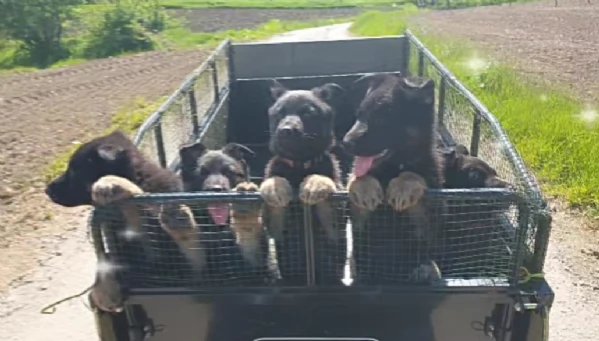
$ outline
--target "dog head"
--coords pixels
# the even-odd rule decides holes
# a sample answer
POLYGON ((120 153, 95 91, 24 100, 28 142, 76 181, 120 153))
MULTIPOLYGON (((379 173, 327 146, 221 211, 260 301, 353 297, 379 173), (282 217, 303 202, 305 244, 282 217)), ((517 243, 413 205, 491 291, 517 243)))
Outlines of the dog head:
POLYGON ((470 155, 468 150, 464 145, 458 144, 457 146, 442 149, 442 153, 444 160, 445 188, 509 188, 512 186, 507 182, 499 177, 495 169, 482 160, 476 157, 470 155))
POLYGON ((334 108, 344 91, 338 84, 330 83, 308 90, 288 90, 276 80, 272 80, 270 90, 274 103, 269 109, 269 128, 271 137, 270 148, 274 154, 296 161, 307 161, 321 154, 330 148, 334 140, 333 128, 334 124, 334 108))
POLYGON ((365 174, 372 168, 376 161, 397 151, 405 151, 411 153, 423 152, 423 148, 430 150, 433 142, 434 120, 434 82, 430 79, 418 77, 403 77, 398 74, 372 74, 362 77, 353 83, 346 97, 351 98, 363 98, 355 111, 356 121, 343 140, 343 146, 347 151, 355 156, 355 175, 359 177, 365 174))
POLYGON ((117 131, 94 139, 79 146, 69 160, 66 171, 47 185, 46 192, 47 196, 55 203, 67 207, 73 207, 92 204, 91 193, 91 186, 103 176, 110 175, 120 176, 128 179, 132 178, 132 163, 137 150, 132 141, 121 131, 117 131))
MULTIPOLYGON (((185 191, 190 192, 227 192, 232 190, 238 184, 248 180, 249 176, 249 168, 246 161, 248 157, 254 157, 254 152, 249 148, 239 144, 233 143, 229 143, 219 150, 208 150, 200 141, 183 147, 179 150, 181 162, 181 175, 185 191)), ((208 206, 209 213, 216 224, 221 225, 226 224, 229 213, 229 205, 225 203, 210 203, 208 206)))

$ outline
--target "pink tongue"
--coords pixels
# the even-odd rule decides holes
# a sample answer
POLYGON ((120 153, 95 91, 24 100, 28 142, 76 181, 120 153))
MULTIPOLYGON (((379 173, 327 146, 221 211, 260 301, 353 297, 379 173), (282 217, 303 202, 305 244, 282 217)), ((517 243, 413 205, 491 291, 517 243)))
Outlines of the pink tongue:
POLYGON ((227 203, 213 203, 208 206, 208 210, 211 217, 217 226, 218 225, 225 225, 227 222, 229 214, 229 204, 227 203))
POLYGON ((367 157, 363 157, 357 156, 359 157, 355 157, 354 168, 354 175, 358 178, 365 176, 371 168, 374 161, 376 157, 375 156, 367 157))

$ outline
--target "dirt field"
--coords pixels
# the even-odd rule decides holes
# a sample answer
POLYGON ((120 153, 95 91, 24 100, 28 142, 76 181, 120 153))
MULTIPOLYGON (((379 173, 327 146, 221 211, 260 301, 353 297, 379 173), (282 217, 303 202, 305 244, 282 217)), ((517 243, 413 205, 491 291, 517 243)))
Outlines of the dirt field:
POLYGON ((460 37, 475 42, 481 47, 490 51, 503 61, 507 60, 517 65, 519 71, 549 83, 557 82, 572 90, 575 94, 585 100, 599 100, 599 94, 599 33, 599 2, 593 0, 591 5, 585 0, 559 0, 559 5, 556 9, 553 1, 498 7, 483 7, 430 13, 414 21, 418 26, 438 35, 460 37))
MULTIPOLYGON (((43 184, 38 178, 40 168, 57 153, 67 149, 71 143, 108 126, 111 113, 140 95, 151 101, 172 91, 189 71, 200 63, 204 54, 200 52, 183 53, 155 53, 97 61, 66 69, 26 75, 0 78, 0 243, 0 328, 3 332, 2 339, 24 341, 48 341, 53 340, 86 341, 95 340, 92 317, 80 300, 74 300, 59 307, 56 315, 40 315, 39 310, 44 305, 82 290, 91 283, 94 266, 94 256, 86 237, 86 210, 60 209, 50 203, 42 193, 43 184)), ((433 29, 460 35, 489 44, 490 36, 496 41, 495 50, 498 54, 517 51, 518 59, 530 72, 557 78, 565 83, 583 80, 593 87, 599 68, 590 64, 593 59, 597 66, 598 31, 590 31, 597 22, 598 5, 588 6, 584 0, 580 5, 554 9, 547 6, 533 5, 453 11, 431 14, 420 21, 433 29), (516 38, 515 31, 536 38, 527 42, 524 38, 516 38), (587 67, 569 68, 567 59, 587 67), (541 62, 527 62, 529 55, 541 62)), ((598 235, 590 232, 581 216, 554 203, 554 228, 547 266, 548 277, 557 293, 557 301, 551 316, 551 341, 593 341, 599 339, 599 259, 598 235)), ((323 31, 312 31, 308 34, 313 38, 323 37, 323 31)), ((328 38, 341 38, 348 33, 335 31, 338 36, 328 38)), ((243 18, 232 18, 238 24, 243 18)), ((227 27, 236 28, 231 22, 227 27)))

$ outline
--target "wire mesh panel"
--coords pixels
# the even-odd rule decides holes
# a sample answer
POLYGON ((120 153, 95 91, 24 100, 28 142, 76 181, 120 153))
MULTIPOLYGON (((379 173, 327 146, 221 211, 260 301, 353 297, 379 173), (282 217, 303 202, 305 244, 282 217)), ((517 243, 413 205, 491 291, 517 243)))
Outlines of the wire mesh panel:
POLYGON ((136 137, 136 143, 144 153, 150 158, 164 166, 171 166, 175 164, 178 156, 178 149, 184 144, 196 139, 200 131, 200 126, 204 119, 204 115, 219 103, 219 95, 228 85, 228 79, 224 82, 219 82, 218 78, 219 68, 228 69, 221 61, 226 60, 230 42, 226 41, 218 47, 210 58, 194 71, 178 90, 171 96, 161 108, 148 119, 140 129, 136 137))
POLYGON ((496 170, 499 176, 515 186, 516 190, 524 196, 532 212, 527 219, 515 227, 520 230, 513 232, 527 246, 523 261, 537 271, 542 271, 542 266, 545 256, 548 242, 549 220, 543 218, 548 215, 538 184, 528 170, 495 117, 433 56, 415 36, 408 31, 406 35, 410 42, 410 73, 429 77, 435 80, 437 92, 437 106, 438 126, 441 131, 445 131, 452 141, 444 141, 453 144, 461 144, 467 147, 472 155, 480 157, 496 170))

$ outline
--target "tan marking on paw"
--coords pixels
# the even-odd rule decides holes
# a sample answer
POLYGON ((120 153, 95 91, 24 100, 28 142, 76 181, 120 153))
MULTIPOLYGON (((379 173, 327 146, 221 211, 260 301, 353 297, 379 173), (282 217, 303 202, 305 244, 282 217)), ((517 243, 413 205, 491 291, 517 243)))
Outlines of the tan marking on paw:
POLYGON ((417 204, 423 196, 426 188, 427 188, 425 180, 420 176, 411 172, 404 172, 397 177, 391 180, 387 189, 387 201, 396 211, 400 212, 417 204))
POLYGON ((284 178, 275 176, 267 179, 263 181, 259 189, 261 195, 263 199, 268 206, 277 207, 286 207, 292 199, 293 195, 293 191, 288 181, 284 178))
MULTIPOLYGON (((239 219, 245 219, 245 215, 246 216, 251 219, 253 217, 261 217, 261 203, 257 201, 250 201, 246 202, 236 202, 231 204, 231 216, 232 218, 236 216, 239 219)), ((231 191, 236 192, 251 193, 255 193, 259 192, 259 187, 255 184, 251 182, 241 182, 231 191)))
POLYGON ((116 277, 116 272, 106 272, 108 273, 96 274, 96 280, 91 290, 90 296, 96 308, 102 311, 110 313, 119 313, 123 311, 124 299, 121 288, 116 277))
POLYGON ((306 177, 300 186, 300 200, 304 203, 308 205, 313 205, 321 202, 327 199, 332 194, 337 190, 336 185, 332 179, 328 177, 321 175, 315 175, 317 174, 306 177))
POLYGON ((101 178, 92 185, 91 196, 92 194, 92 201, 97 205, 103 206, 111 204, 115 202, 131 198, 135 196, 143 193, 142 189, 130 181, 124 178, 116 176, 109 175, 101 178))
POLYGON ((159 214, 159 219, 162 229, 170 235, 176 243, 196 272, 203 270, 206 264, 206 258, 204 250, 200 246, 199 240, 198 227, 191 210, 187 205, 171 204, 169 205, 163 205, 159 214))
POLYGON ((359 178, 351 176, 348 182, 348 192, 350 200, 354 206, 360 209, 364 209, 369 211, 373 211, 383 202, 384 198, 383 190, 378 180, 371 176, 366 176, 359 178))
POLYGON ((336 223, 337 221, 337 207, 334 203, 328 202, 321 202, 316 204, 316 213, 320 223, 326 234, 328 239, 334 242, 336 242, 340 239, 339 228, 336 223))
MULTIPOLYGON (((247 203, 233 203, 231 213, 231 227, 236 236, 236 241, 240 248, 245 259, 253 266, 259 266, 263 264, 265 260, 261 256, 261 249, 260 240, 264 231, 262 221, 262 211, 260 203, 252 202, 247 203)), ((259 187, 251 182, 242 182, 235 187, 232 191, 241 192, 259 192, 259 187)))

